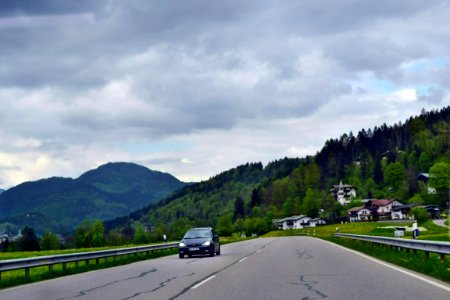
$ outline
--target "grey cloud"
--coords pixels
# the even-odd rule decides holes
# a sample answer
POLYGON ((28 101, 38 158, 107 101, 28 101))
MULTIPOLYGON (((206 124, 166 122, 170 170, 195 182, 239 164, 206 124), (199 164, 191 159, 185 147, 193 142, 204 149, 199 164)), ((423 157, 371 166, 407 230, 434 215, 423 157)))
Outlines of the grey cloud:
POLYGON ((429 87, 426 92, 422 93, 419 93, 418 98, 418 100, 422 102, 434 104, 438 104, 442 103, 443 98, 447 95, 448 91, 442 88, 438 87, 429 87))
POLYGON ((425 56, 427 52, 422 46, 410 45, 402 45, 384 36, 383 37, 378 34, 371 35, 354 34, 338 38, 333 41, 328 48, 328 54, 336 59, 336 61, 340 62, 345 69, 352 72, 358 72, 369 71, 377 73, 383 73, 391 69, 397 68, 402 62, 406 62, 412 59, 420 58, 425 56))
MULTIPOLYGON (((359 72, 369 71, 387 77, 396 73, 401 63, 428 55, 430 50, 419 40, 398 41, 395 37, 412 32, 383 33, 379 24, 391 20, 406 21, 418 14, 440 5, 442 1, 410 1, 407 5, 399 1, 347 1, 220 1, 96 1, 76 1, 43 1, 44 5, 36 5, 36 1, 26 1, 15 8, 14 1, 8 1, 0 13, 2 17, 21 14, 44 15, 88 13, 94 16, 94 22, 79 26, 67 24, 44 29, 26 28, 0 28, 0 38, 3 42, 1 50, 0 86, 32 90, 37 88, 49 86, 61 92, 56 102, 68 101, 89 96, 90 91, 102 88, 111 81, 132 78, 132 95, 145 104, 142 110, 127 108, 115 113, 105 113, 92 106, 91 110, 67 106, 69 110, 55 117, 50 109, 40 120, 51 119, 51 124, 43 125, 41 130, 23 129, 36 136, 61 134, 78 141, 90 141, 100 137, 109 139, 121 132, 151 137, 185 133, 205 129, 229 129, 248 119, 273 119, 305 116, 319 109, 334 99, 352 93, 347 80, 359 72), (256 72, 255 83, 245 83, 238 73, 256 72), (152 50, 157 56, 154 60, 136 59, 152 50), (317 56, 298 67, 299 61, 316 52, 317 56), (154 112, 154 107, 162 109, 154 112)), ((106 99, 90 99, 100 105, 108 105, 106 99)))

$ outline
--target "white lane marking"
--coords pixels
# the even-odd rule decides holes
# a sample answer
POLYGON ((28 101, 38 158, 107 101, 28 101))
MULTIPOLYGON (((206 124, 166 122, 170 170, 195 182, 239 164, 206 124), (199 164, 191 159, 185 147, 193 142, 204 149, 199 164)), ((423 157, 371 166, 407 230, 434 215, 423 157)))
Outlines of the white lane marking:
POLYGON ((213 275, 211 276, 197 284, 190 289, 195 289, 207 282, 215 277, 215 275, 213 275))
POLYGON ((410 276, 428 283, 440 288, 441 288, 447 291, 450 291, 450 287, 444 285, 416 274, 389 264, 381 261, 365 254, 359 252, 331 242, 325 241, 335 246, 366 258, 374 262, 378 263, 382 265, 400 272, 410 276))
POLYGON ((243 258, 238 261, 239 263, 247 259, 247 257, 245 257, 243 258))
POLYGON ((257 253, 261 252, 261 249, 260 249, 255 252, 257 253))

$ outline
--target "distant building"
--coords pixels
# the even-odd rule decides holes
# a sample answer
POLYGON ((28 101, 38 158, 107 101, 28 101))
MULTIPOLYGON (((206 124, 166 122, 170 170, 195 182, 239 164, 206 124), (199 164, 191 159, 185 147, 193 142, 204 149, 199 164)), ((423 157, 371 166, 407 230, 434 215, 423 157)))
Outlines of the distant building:
MULTIPOLYGON (((373 220, 388 219, 392 219, 392 211, 398 207, 403 206, 403 203, 399 201, 391 199, 367 199, 362 201, 365 206, 355 207, 348 210, 348 216, 350 221, 364 221, 373 220)), ((396 217, 403 217, 403 213, 402 215, 401 212, 397 211, 396 217)))
POLYGON ((310 225, 311 218, 304 215, 298 215, 294 216, 288 217, 281 219, 277 219, 273 222, 277 225, 278 229, 284 229, 282 230, 293 229, 301 229, 305 227, 310 225))
POLYGON ((341 180, 339 185, 333 185, 333 187, 329 190, 333 195, 336 201, 343 205, 347 205, 351 200, 352 198, 356 197, 356 188, 350 185, 346 184, 342 184, 341 180))
POLYGON ((326 221, 324 219, 320 218, 315 218, 311 220, 310 219, 309 225, 310 227, 314 227, 324 225, 326 225, 326 221))
POLYGON ((410 212, 412 208, 413 208, 420 205, 420 203, 409 203, 411 204, 407 204, 399 206, 392 207, 391 212, 391 219, 393 220, 397 220, 414 219, 414 215, 413 217, 410 212))
POLYGON ((427 212, 432 219, 435 219, 439 217, 440 213, 440 207, 437 205, 424 205, 423 208, 428 211, 427 212))
POLYGON ((388 199, 372 199, 368 201, 367 201, 365 205, 365 206, 371 210, 373 214, 379 216, 383 216, 390 215, 391 213, 392 208, 397 206, 401 206, 404 204, 401 202, 396 200, 388 199))
POLYGON ((421 173, 415 178, 418 180, 424 182, 424 183, 427 188, 428 194, 434 194, 436 193, 436 189, 432 187, 429 186, 429 174, 427 173, 421 173))
POLYGON ((365 221, 372 220, 373 216, 372 215, 371 210, 364 206, 360 206, 362 207, 355 207, 348 210, 348 216, 350 221, 352 222, 361 221, 365 221))

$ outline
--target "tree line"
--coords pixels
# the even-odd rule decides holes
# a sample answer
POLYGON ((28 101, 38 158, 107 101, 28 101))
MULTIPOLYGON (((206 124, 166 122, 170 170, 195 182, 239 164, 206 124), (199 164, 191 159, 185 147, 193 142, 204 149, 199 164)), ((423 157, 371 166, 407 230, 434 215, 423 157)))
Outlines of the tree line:
POLYGON ((108 245, 136 244, 162 241, 162 235, 166 234, 170 240, 178 240, 190 226, 211 226, 216 228, 221 235, 242 234, 261 234, 273 229, 273 219, 299 214, 326 219, 329 223, 339 221, 347 216, 347 209, 362 199, 396 199, 404 203, 438 204, 443 209, 448 208, 450 163, 449 137, 450 125, 450 106, 440 110, 424 111, 420 115, 390 126, 386 125, 367 130, 363 129, 355 135, 351 132, 336 139, 330 139, 316 155, 298 159, 286 158, 274 161, 264 166, 260 163, 248 163, 224 172, 202 182, 186 186, 160 202, 149 205, 126 216, 103 222, 99 221, 85 223, 76 230, 73 244, 77 247, 108 245), (341 181, 357 188, 357 198, 348 206, 343 206, 335 200, 329 189, 341 181), (419 173, 428 173, 429 182, 422 182, 417 179, 419 173))

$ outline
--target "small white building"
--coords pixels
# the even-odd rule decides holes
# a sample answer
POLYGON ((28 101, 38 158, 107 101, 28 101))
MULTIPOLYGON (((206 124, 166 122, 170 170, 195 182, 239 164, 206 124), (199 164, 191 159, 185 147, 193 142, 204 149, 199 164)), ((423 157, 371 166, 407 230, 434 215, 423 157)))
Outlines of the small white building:
POLYGON ((362 206, 363 207, 355 207, 348 210, 348 216, 351 222, 361 221, 365 221, 373 219, 372 218, 371 210, 366 207, 362 206))
POLYGON ((407 204, 400 206, 396 206, 391 209, 391 217, 393 220, 397 220, 414 219, 414 215, 413 217, 410 213, 411 209, 415 207, 420 205, 420 203, 409 203, 411 204, 407 204))
POLYGON ((285 217, 287 218, 273 220, 274 221, 279 229, 287 230, 288 229, 301 229, 310 225, 311 218, 304 215, 296 215, 298 216, 285 217))
POLYGON ((323 219, 319 218, 315 218, 311 220, 310 219, 309 225, 310 227, 314 227, 324 225, 326 225, 326 221, 323 219))

